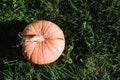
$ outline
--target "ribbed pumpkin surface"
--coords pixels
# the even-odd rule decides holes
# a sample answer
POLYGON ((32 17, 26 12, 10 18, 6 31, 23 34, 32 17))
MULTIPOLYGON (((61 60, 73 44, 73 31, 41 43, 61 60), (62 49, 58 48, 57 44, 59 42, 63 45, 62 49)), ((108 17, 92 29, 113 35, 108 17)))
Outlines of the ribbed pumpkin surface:
POLYGON ((37 21, 30 24, 26 26, 26 27, 23 32, 23 38, 25 39, 23 45, 23 51, 24 51, 23 53, 24 57, 30 61, 31 62, 37 64, 47 64, 53 62, 59 58, 63 51, 65 46, 65 40, 64 35, 61 29, 55 24, 49 21, 41 20, 39 21, 37 21))

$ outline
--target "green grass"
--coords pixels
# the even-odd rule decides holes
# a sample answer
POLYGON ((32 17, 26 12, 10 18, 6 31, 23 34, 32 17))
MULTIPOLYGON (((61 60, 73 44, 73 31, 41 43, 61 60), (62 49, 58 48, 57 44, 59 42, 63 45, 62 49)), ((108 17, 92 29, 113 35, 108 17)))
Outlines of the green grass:
POLYGON ((120 1, 118 0, 1 0, 0 5, 0 41, 0 80, 119 80, 120 78, 120 1), (26 25, 37 20, 49 20, 57 24, 63 31, 65 35, 66 42, 66 46, 62 56, 56 61, 50 64, 44 65, 36 65, 31 63, 24 59, 23 55, 22 54, 22 46, 18 47, 16 47, 20 42, 18 35, 18 33, 24 29, 26 25))

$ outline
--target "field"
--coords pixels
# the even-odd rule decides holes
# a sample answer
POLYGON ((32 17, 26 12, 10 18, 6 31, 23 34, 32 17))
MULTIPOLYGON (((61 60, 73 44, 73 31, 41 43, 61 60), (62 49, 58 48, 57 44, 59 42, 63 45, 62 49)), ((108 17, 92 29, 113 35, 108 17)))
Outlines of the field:
POLYGON ((1 0, 0 5, 0 61, 0 80, 120 80, 120 0, 1 0), (42 65, 36 65, 29 62, 23 57, 22 52, 22 46, 18 44, 20 44, 20 39, 21 39, 18 35, 18 33, 23 31, 26 25, 37 20, 48 20, 53 22, 59 26, 63 31, 65 35, 66 44, 64 52, 62 54, 58 60, 50 64, 42 65))

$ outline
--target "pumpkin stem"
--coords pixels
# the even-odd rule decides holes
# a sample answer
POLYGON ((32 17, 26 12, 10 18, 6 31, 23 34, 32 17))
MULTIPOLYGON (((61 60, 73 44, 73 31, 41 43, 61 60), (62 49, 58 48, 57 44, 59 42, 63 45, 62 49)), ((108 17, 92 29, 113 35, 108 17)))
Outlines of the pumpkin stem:
POLYGON ((23 38, 23 33, 21 32, 19 32, 18 35, 20 38, 23 38))
POLYGON ((18 36, 22 39, 19 45, 22 45, 24 43, 24 39, 23 34, 24 33, 20 32, 19 31, 18 36))
POLYGON ((45 38, 41 35, 36 35, 32 37, 27 37, 25 38, 25 42, 41 42, 45 40, 45 38))

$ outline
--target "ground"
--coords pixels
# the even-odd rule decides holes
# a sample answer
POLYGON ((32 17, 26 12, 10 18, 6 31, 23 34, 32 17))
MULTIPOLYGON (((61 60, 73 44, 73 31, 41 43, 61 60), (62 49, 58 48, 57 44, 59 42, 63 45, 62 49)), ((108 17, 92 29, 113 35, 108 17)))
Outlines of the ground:
POLYGON ((0 80, 119 80, 120 78, 120 1, 118 0, 1 0, 0 5, 0 32, 1 36, 0 41, 0 80), (58 60, 50 64, 44 65, 36 65, 31 63, 24 58, 22 54, 22 46, 18 46, 20 43, 20 38, 18 35, 19 32, 22 32, 26 25, 37 20, 48 20, 53 22, 59 26, 63 31, 65 35, 66 44, 64 52, 62 54, 58 60))

